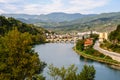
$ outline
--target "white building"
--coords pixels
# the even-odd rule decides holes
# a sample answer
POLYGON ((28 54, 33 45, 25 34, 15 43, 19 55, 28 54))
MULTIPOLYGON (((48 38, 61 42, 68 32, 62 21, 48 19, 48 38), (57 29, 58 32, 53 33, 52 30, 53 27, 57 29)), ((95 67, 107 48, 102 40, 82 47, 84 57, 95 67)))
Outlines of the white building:
POLYGON ((99 42, 103 42, 104 40, 108 40, 108 33, 106 32, 102 32, 104 33, 99 33, 99 42))

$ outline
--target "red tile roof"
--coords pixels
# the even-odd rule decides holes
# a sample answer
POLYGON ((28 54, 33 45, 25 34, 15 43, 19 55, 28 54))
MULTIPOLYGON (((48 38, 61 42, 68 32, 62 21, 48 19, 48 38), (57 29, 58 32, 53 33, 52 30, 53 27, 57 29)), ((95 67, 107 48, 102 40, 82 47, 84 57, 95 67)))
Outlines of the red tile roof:
POLYGON ((84 45, 85 46, 89 46, 93 44, 93 39, 91 38, 89 38, 85 40, 84 45))

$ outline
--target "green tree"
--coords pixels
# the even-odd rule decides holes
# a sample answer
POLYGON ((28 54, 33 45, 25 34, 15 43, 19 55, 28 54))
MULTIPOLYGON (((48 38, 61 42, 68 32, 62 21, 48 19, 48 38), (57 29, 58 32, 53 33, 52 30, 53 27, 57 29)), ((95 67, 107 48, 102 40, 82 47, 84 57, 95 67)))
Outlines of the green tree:
POLYGON ((119 32, 120 32, 120 25, 118 25, 116 30, 119 32))
POLYGON ((33 78, 33 80, 45 80, 45 76, 44 78, 43 75, 39 74, 40 75, 35 75, 33 78))
POLYGON ((120 25, 118 25, 116 30, 112 31, 109 35, 108 37, 110 41, 114 44, 118 44, 119 43, 120 45, 120 35, 119 37, 120 33, 120 25))
POLYGON ((77 68, 73 65, 72 65, 66 69, 65 67, 58 68, 53 66, 54 65, 50 65, 49 67, 49 71, 48 74, 52 77, 53 77, 54 80, 60 80, 58 79, 63 80, 76 80, 77 75, 76 74, 77 68))
POLYGON ((93 66, 89 66, 85 65, 82 71, 83 72, 77 73, 77 67, 76 67, 73 65, 72 65, 67 68, 63 67, 59 68, 55 67, 52 65, 50 65, 49 68, 49 72, 48 73, 53 79, 54 80, 94 80, 95 76, 95 70, 93 66))
POLYGON ((32 77, 36 74, 40 73, 40 71, 42 71, 44 67, 44 62, 41 62, 38 56, 38 54, 33 51, 32 48, 31 43, 32 45, 32 39, 30 34, 25 32, 26 33, 21 33, 16 29, 14 30, 13 30, 9 32, 5 36, 0 38, 0 80, 17 80, 32 79, 32 77))
POLYGON ((80 72, 79 78, 82 80, 94 80, 95 76, 95 72, 96 72, 93 66, 90 66, 84 65, 84 69, 83 67, 81 74, 80 72))
POLYGON ((82 51, 84 50, 84 40, 78 40, 76 44, 76 49, 82 51))
POLYGON ((34 43, 34 44, 45 43, 46 39, 45 35, 37 34, 38 35, 34 35, 33 34, 32 39, 34 43))

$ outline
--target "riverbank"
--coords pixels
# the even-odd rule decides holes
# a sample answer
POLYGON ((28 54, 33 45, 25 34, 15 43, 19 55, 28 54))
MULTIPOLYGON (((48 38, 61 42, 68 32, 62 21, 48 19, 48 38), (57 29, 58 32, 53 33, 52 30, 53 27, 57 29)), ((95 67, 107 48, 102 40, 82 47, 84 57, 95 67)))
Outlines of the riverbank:
POLYGON ((120 54, 118 53, 106 50, 100 47, 100 43, 97 41, 93 47, 94 49, 104 54, 105 55, 110 56, 112 59, 117 61, 120 62, 120 54))
MULTIPOLYGON (((74 47, 73 50, 78 54, 81 56, 83 56, 85 58, 97 61, 103 63, 107 64, 111 66, 115 66, 111 68, 113 68, 118 69, 119 66, 120 67, 120 63, 120 62, 114 61, 116 60, 106 59, 102 58, 93 56, 88 54, 86 54, 83 52, 81 52, 74 47)), ((120 70, 120 68, 119 67, 119 70, 120 70)))
POLYGON ((120 44, 113 44, 109 42, 106 41, 106 42, 101 43, 100 46, 101 48, 108 51, 118 53, 116 54, 120 54, 120 44))

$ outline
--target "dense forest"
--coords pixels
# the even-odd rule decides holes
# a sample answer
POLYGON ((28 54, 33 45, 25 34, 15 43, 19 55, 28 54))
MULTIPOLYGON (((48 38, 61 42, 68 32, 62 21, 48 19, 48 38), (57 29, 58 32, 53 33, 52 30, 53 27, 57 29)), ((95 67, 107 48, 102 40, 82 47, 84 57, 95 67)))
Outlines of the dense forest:
POLYGON ((36 53, 32 50, 32 46, 31 45, 33 41, 32 40, 32 35, 27 32, 23 33, 19 32, 16 28, 15 30, 10 31, 6 34, 5 35, 5 36, 0 37, 0 80, 17 80, 32 79, 32 77, 36 74, 40 73, 43 69, 45 65, 45 63, 40 60, 37 53, 36 53))

